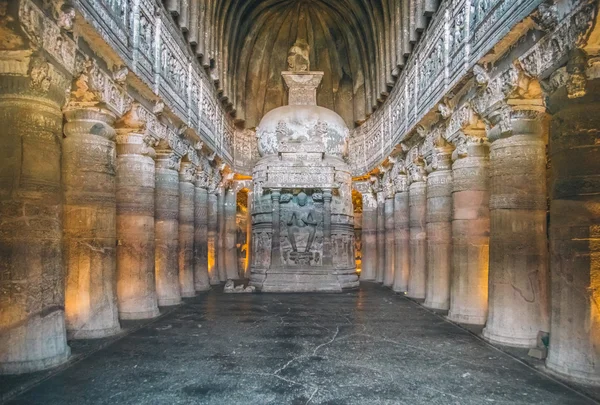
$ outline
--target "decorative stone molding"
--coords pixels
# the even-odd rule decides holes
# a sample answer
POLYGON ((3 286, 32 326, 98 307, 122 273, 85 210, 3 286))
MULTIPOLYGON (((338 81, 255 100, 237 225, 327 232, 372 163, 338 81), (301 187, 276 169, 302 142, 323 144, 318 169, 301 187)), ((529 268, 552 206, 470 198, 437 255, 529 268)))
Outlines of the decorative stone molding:
MULTIPOLYGON (((477 126, 473 111, 486 118, 488 126, 502 125, 501 134, 509 131, 510 120, 499 119, 513 113, 500 107, 513 104, 511 100, 532 99, 534 109, 543 108, 541 95, 531 96, 531 84, 546 78, 564 62, 572 49, 582 45, 595 17, 596 5, 594 1, 582 0, 558 7, 554 2, 520 0, 485 2, 468 0, 443 3, 431 22, 431 28, 444 21, 443 27, 428 30, 416 47, 385 104, 362 125, 351 132, 349 162, 356 177, 372 170, 389 156, 397 145, 410 141, 419 128, 435 114, 446 120, 447 132, 444 138, 453 144, 459 131, 468 126, 466 120, 473 119, 472 124, 477 126), (518 56, 518 63, 500 74, 495 71, 489 72, 480 64, 481 58, 502 40, 504 49, 511 49, 510 45, 523 36, 523 32, 503 39, 499 31, 506 32, 529 15, 533 16, 531 27, 542 28, 546 33, 531 47, 518 56), (465 90, 458 103, 459 108, 451 107, 460 81, 465 90), (480 87, 474 100, 471 86, 480 87), (466 80, 471 73, 473 77, 472 83, 466 80)), ((575 72, 572 94, 578 94, 577 86, 582 84, 580 72, 575 72)), ((502 54, 493 54, 497 59, 502 54)))

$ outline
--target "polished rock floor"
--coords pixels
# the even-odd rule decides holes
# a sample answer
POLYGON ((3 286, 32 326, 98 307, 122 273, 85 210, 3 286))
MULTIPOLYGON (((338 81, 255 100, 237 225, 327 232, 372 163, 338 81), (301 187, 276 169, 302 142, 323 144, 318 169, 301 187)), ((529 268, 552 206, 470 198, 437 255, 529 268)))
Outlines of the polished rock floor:
MULTIPOLYGON (((304 295, 230 294, 214 291, 187 301, 184 305, 147 324, 125 324, 127 331, 121 337, 100 345, 99 341, 74 342, 75 361, 61 370, 21 384, 21 392, 9 404, 161 404, 410 404, 458 404, 462 405, 501 404, 595 404, 590 397, 549 378, 515 358, 487 344, 469 332, 424 309, 417 304, 384 288, 364 283, 359 291, 335 295, 304 295)), ((16 381, 0 378, 0 392, 16 381)))

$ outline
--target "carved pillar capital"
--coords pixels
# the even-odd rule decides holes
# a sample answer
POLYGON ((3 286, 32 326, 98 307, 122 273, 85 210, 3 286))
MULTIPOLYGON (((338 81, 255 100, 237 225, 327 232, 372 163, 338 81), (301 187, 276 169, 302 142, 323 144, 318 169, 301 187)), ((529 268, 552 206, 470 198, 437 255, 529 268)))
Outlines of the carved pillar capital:
POLYGON ((195 177, 196 167, 191 162, 187 161, 182 161, 180 165, 179 174, 179 181, 182 182, 190 183, 194 183, 195 177))
MULTIPOLYGON (((127 93, 122 86, 116 83, 109 74, 100 69, 95 63, 86 61, 81 73, 74 80, 65 110, 75 110, 87 108, 102 108, 108 110, 117 117, 122 117, 129 111, 133 111, 133 114, 137 114, 138 108, 132 109, 132 99, 127 93)), ((136 120, 135 116, 126 118, 130 120, 136 120)))
POLYGON ((164 140, 161 140, 156 148, 156 167, 179 171, 180 167, 181 155, 177 153, 168 146, 164 140))

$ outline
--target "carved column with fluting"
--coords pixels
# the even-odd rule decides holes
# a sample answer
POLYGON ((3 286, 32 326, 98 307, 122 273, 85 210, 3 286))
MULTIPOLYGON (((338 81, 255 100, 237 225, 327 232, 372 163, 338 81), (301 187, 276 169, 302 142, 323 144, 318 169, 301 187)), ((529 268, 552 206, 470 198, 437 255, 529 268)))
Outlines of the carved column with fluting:
MULTIPOLYGON (((448 318, 454 322, 478 325, 484 325, 487 317, 489 247, 489 181, 488 177, 489 157, 489 146, 484 138, 462 134, 457 137, 456 150, 452 153, 454 162, 452 166, 453 188, 452 198, 453 202, 452 230, 453 252, 450 307, 448 318)), ((477 130, 476 134, 481 134, 482 130, 477 130)))
POLYGON ((152 318, 159 315, 156 292, 154 255, 155 249, 154 220, 155 166, 154 138, 145 134, 145 122, 140 116, 140 106, 136 104, 117 124, 116 202, 117 210, 117 292, 119 319, 143 319, 152 318))
POLYGON ((237 246, 236 245, 237 229, 236 225, 237 203, 236 199, 237 193, 232 183, 230 183, 230 187, 226 191, 224 205, 225 228, 223 237, 225 256, 225 270, 227 279, 239 279, 237 246))
POLYGON ((66 273, 66 291, 65 304, 67 331, 70 338, 99 338, 117 334, 120 330, 116 291, 116 178, 115 111, 111 110, 97 98, 97 93, 87 92, 93 73, 85 72, 76 82, 69 104, 65 110, 65 120, 62 160, 62 178, 64 197, 64 237, 66 273))
POLYGON ((225 245, 224 241, 225 237, 226 222, 225 211, 225 206, 226 188, 221 184, 218 190, 217 199, 217 217, 218 231, 216 236, 217 264, 218 275, 220 282, 225 282, 227 279, 225 245))
MULTIPOLYGON (((0 186, 0 289, 0 373, 13 374, 37 371, 58 365, 66 361, 70 353, 66 338, 64 306, 65 293, 62 236, 63 215, 62 210, 60 161, 63 117, 61 111, 65 93, 70 81, 43 57, 33 55, 5 64, 16 71, 4 70, 0 75, 0 186), (26 72, 36 72, 42 75, 34 77, 26 72)), ((4 51, 0 51, 3 57, 7 56, 4 51)))
POLYGON ((179 280, 181 292, 181 297, 187 298, 195 296, 194 277, 194 195, 195 191, 194 182, 195 167, 190 161, 182 161, 179 173, 179 256, 178 260, 179 268, 179 280))
POLYGON ((598 144, 598 134, 600 130, 600 79, 591 80, 598 71, 597 66, 589 67, 586 75, 587 60, 583 51, 577 49, 568 65, 554 74, 552 81, 561 84, 549 96, 549 108, 552 115, 549 146, 551 166, 550 193, 550 241, 551 303, 550 345, 546 365, 553 373, 581 382, 600 385, 600 377, 600 291, 600 148, 598 144))
POLYGON ((210 290, 210 285, 208 265, 209 261, 208 254, 208 229, 209 217, 208 206, 209 202, 208 187, 208 177, 207 168, 197 168, 195 179, 194 208, 194 287, 197 292, 210 290))
POLYGON ((181 156, 175 153, 163 139, 156 150, 157 155, 155 176, 156 180, 155 203, 155 241, 156 245, 155 260, 155 268, 158 302, 159 306, 173 306, 181 303, 181 291, 179 281, 179 199, 179 170, 181 156))
POLYGON ((398 159, 393 169, 393 175, 394 187, 396 192, 394 198, 394 216, 395 238, 395 266, 393 290, 400 293, 406 293, 408 290, 408 283, 410 271, 410 237, 409 214, 409 191, 408 177, 405 170, 403 161, 398 159))
POLYGON ((547 283, 548 275, 546 221, 547 204, 546 195, 546 146, 547 128, 540 84, 521 73, 520 67, 511 66, 486 86, 474 101, 474 106, 488 122, 487 136, 490 143, 490 241, 488 316, 483 335, 485 339, 494 343, 518 347, 535 347, 539 331, 548 332, 547 283))
POLYGON ((363 214, 362 215, 362 232, 361 239, 362 258, 360 279, 364 281, 374 281, 376 277, 377 253, 377 201, 375 195, 372 191, 371 185, 369 181, 355 182, 355 187, 362 195, 363 214))
POLYGON ((385 232, 385 270, 383 280, 383 285, 387 287, 392 287, 394 282, 395 262, 395 238, 394 207, 394 195, 395 197, 393 180, 391 177, 391 173, 388 168, 388 172, 385 173, 383 186, 385 199, 384 206, 385 232))
POLYGON ((416 299, 424 299, 426 293, 427 271, 427 239, 426 228, 427 188, 425 171, 421 157, 413 159, 409 166, 411 183, 409 187, 409 214, 410 236, 410 269, 407 294, 408 297, 416 299))
POLYGON ((377 245, 377 252, 376 283, 383 283, 386 262, 385 247, 386 234, 385 223, 385 196, 382 186, 378 185, 376 194, 377 204, 377 235, 376 239, 377 245))
POLYGON ((425 307, 438 310, 448 310, 450 305, 450 280, 452 268, 452 165, 451 157, 452 147, 442 145, 444 141, 440 141, 440 146, 436 146, 433 151, 432 164, 428 167, 427 186, 427 283, 426 298, 424 303, 425 307))
POLYGON ((218 228, 218 203, 217 188, 218 180, 214 180, 216 175, 214 172, 209 182, 208 197, 208 224, 207 222, 208 230, 208 268, 210 285, 219 285, 220 281, 217 264, 218 257, 217 250, 218 228))

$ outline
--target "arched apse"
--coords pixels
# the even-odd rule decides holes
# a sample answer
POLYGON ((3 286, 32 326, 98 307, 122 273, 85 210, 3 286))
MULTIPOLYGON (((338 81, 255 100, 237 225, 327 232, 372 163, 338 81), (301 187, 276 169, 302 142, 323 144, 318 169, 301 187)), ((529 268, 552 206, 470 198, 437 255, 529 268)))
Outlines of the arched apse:
POLYGON ((267 112, 286 103, 287 94, 280 73, 287 69, 287 52, 297 39, 305 39, 311 47, 311 68, 325 73, 318 97, 318 104, 339 113, 350 127, 365 120, 385 98, 428 20, 438 7, 439 0, 188 0, 194 6, 194 21, 188 21, 197 33, 188 37, 205 67, 210 69, 224 103, 230 107, 233 114, 240 124, 253 129, 267 112))

